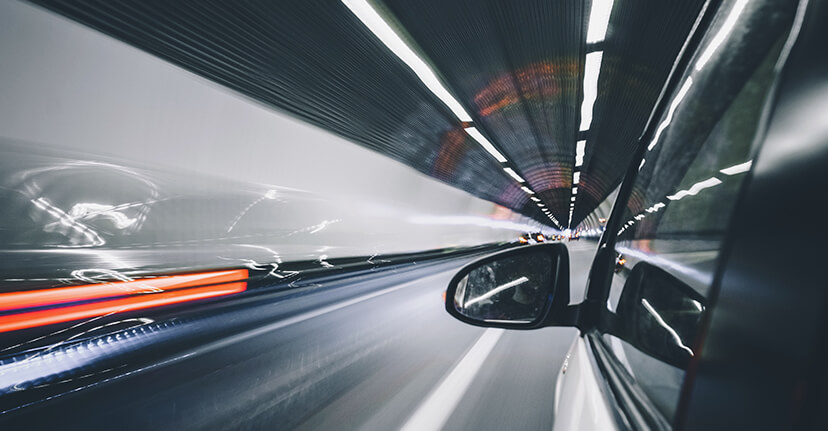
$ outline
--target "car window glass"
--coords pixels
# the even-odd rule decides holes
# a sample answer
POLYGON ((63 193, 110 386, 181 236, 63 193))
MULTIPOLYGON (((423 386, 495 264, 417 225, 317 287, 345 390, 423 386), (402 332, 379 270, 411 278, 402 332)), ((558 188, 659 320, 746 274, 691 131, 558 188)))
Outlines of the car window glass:
POLYGON ((725 1, 672 98, 641 163, 630 197, 626 204, 615 250, 618 257, 607 306, 618 319, 614 332, 605 337, 616 356, 663 414, 672 419, 687 362, 691 356, 696 327, 706 306, 721 245, 741 188, 751 168, 754 140, 773 81, 775 65, 791 24, 796 4, 783 5, 760 2, 725 1))

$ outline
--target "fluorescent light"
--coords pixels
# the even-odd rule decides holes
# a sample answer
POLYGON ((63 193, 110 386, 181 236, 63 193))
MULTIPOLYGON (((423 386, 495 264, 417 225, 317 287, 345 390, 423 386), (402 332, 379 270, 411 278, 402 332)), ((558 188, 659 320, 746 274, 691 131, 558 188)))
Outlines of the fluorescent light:
POLYGON ((704 189, 712 187, 722 183, 718 178, 713 177, 704 181, 694 184, 690 189, 686 190, 682 190, 673 195, 666 197, 671 200, 679 200, 687 196, 691 196, 695 195, 704 189))
POLYGON ((688 77, 687 79, 672 102, 665 119, 659 126, 652 141, 648 146, 648 151, 652 150, 657 143, 661 134, 671 122, 674 112, 679 104, 686 95, 693 83, 692 79, 688 77))
POLYGON ((527 187, 523 186, 522 185, 521 190, 522 190, 527 193, 531 195, 533 195, 536 193, 527 187))
POLYGON ((582 140, 577 142, 576 147, 576 156, 575 167, 579 167, 583 165, 583 161, 584 161, 586 141, 582 140))
POLYGON ((748 2, 748 0, 738 0, 731 11, 724 23, 717 34, 711 41, 706 48, 695 65, 694 70, 699 71, 701 70, 724 41, 729 33, 732 31, 740 14, 741 14, 748 2))
POLYGON ((729 167, 719 171, 727 175, 733 175, 749 171, 752 165, 752 161, 747 161, 747 162, 729 167))
POLYGON ((584 74, 583 91, 584 97, 581 109, 581 121, 579 130, 584 131, 589 130, 592 120, 593 105, 597 97, 597 93, 598 81, 603 53, 601 51, 586 53, 585 70, 584 74))
POLYGON ((505 173, 506 172, 511 176, 517 181, 521 183, 525 183, 525 180, 521 177, 512 169, 508 167, 504 168, 505 173))
POLYGON ((488 152, 499 162, 506 163, 507 159, 474 127, 465 128, 466 133, 473 138, 488 152))
POLYGON ((573 184, 579 184, 580 180, 580 172, 575 172, 573 175, 573 184))
POLYGON ((416 54, 382 18, 371 6, 366 0, 342 0, 344 5, 389 49, 413 71, 428 89, 450 109, 459 121, 466 122, 472 121, 471 117, 462 106, 449 92, 443 85, 428 65, 420 58, 416 54))
POLYGON ((578 193, 578 187, 573 187, 572 190, 572 194, 574 195, 578 193))
POLYGON ((613 4, 613 0, 593 0, 592 2, 586 43, 594 43, 604 41, 613 4))
POLYGON ((538 198, 534 196, 531 196, 530 199, 536 202, 540 202, 542 201, 538 198))
POLYGON ((575 202, 576 198, 576 196, 572 196, 571 199, 572 202, 575 202))
POLYGON ((646 161, 647 160, 643 159, 642 160, 639 166, 638 170, 640 171, 641 169, 644 165, 646 161))

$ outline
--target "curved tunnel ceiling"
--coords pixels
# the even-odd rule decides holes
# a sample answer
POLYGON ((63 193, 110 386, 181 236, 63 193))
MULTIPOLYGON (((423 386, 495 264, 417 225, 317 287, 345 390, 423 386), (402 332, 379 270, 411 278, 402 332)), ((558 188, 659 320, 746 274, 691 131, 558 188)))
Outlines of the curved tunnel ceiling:
POLYGON ((71 2, 35 0, 33 2, 103 32, 258 101, 308 121, 456 187, 546 223, 554 218, 561 228, 577 226, 615 189, 629 164, 635 145, 676 57, 702 7, 704 1, 656 2, 641 0, 614 0, 605 38, 587 43, 591 3, 580 0, 520 0, 504 1, 388 0, 372 4, 434 71, 472 119, 463 122, 339 0, 283 2, 120 1, 94 0, 71 2), (591 122, 581 118, 587 57, 602 58, 591 122), (464 129, 471 126, 483 133, 508 161, 498 162, 464 129), (525 185, 503 170, 511 167, 525 185))

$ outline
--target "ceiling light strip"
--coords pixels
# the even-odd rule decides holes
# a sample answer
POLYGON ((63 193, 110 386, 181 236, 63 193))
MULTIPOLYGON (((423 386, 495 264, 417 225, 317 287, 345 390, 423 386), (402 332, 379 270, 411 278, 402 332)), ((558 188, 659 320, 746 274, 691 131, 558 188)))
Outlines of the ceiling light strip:
POLYGON ((595 43, 602 42, 605 38, 613 5, 613 0, 592 0, 586 43, 595 43))
POLYGON ((449 108, 459 121, 466 122, 471 122, 472 118, 455 98, 449 92, 438 78, 432 69, 412 50, 366 0, 342 0, 343 4, 391 51, 411 69, 429 90, 449 108))
POLYGON ((598 82, 601 66, 603 51, 597 51, 586 54, 586 58, 584 71, 583 94, 584 96, 581 109, 581 116, 580 131, 586 131, 590 129, 592 120, 593 105, 597 98, 598 82))
POLYGON ((500 163, 505 163, 508 161, 505 156, 501 153, 492 145, 490 141, 483 136, 481 132, 474 127, 469 127, 465 129, 466 133, 474 139, 490 154, 500 163))
POLYGON ((511 168, 505 166, 504 171, 517 181, 521 183, 525 183, 525 180, 519 175, 511 168))

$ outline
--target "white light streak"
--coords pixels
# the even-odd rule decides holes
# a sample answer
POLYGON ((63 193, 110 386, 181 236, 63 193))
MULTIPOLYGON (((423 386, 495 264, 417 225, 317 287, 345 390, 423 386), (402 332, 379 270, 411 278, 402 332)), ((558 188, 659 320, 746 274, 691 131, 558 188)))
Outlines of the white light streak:
POLYGON ((658 324, 666 330, 672 337, 678 346, 689 353, 693 357, 694 353, 688 346, 684 345, 681 339, 675 330, 666 323, 663 319, 657 312, 649 303, 646 299, 642 298, 641 301, 642 304, 649 313, 654 317, 658 324))
POLYGON ((593 0, 592 3, 588 28, 587 39, 587 43, 594 43, 603 41, 605 38, 609 20, 613 5, 613 0, 593 0))
POLYGON ((653 139, 648 146, 648 151, 652 150, 658 142, 660 136, 670 123, 677 107, 686 95, 693 83, 692 79, 688 78, 685 82, 672 102, 665 119, 658 127, 653 139))
POLYGON ((742 12, 747 4, 749 0, 738 0, 731 11, 724 23, 717 34, 711 41, 706 48, 695 65, 695 70, 699 71, 703 68, 733 29, 739 16, 742 12))
POLYGON ((538 198, 534 196, 531 196, 530 199, 536 202, 540 202, 542 201, 538 198))
POLYGON ((521 177, 512 169, 508 167, 502 169, 518 182, 523 183, 526 181, 521 177))
POLYGON ((582 140, 577 142, 576 147, 576 156, 575 167, 579 167, 583 165, 585 153, 586 140, 582 140))
POLYGON ((727 175, 735 175, 741 173, 749 171, 752 165, 752 161, 747 161, 747 162, 729 167, 719 171, 727 175))
POLYGON ((575 202, 576 198, 576 196, 572 196, 571 199, 572 202, 575 202))
POLYGON ((662 208, 666 206, 664 203, 660 202, 646 209, 645 211, 649 213, 653 213, 658 211, 662 208))
POLYGON ((581 109, 581 121, 579 130, 584 131, 589 130, 592 120, 593 105, 597 97, 598 85, 598 80, 600 72, 602 57, 603 52, 598 51, 586 54, 585 69, 584 75, 583 90, 584 97, 581 109))
POLYGON ((467 216, 414 216, 407 218, 407 222, 420 225, 452 225, 485 227, 498 230, 509 230, 523 232, 531 232, 537 230, 537 226, 505 220, 497 220, 483 217, 467 216))
POLYGON ((465 303, 464 306, 466 308, 471 305, 489 298, 507 289, 520 285, 529 281, 528 277, 522 276, 517 279, 511 281, 501 285, 490 291, 480 296, 470 300, 465 303))
POLYGON ((443 85, 431 69, 400 37, 365 0, 342 0, 344 5, 390 50, 412 70, 429 90, 449 108, 460 121, 471 122, 472 118, 443 85))
POLYGON ((522 186, 521 189, 522 190, 528 194, 533 195, 536 193, 527 187, 526 186, 522 186))
POLYGON ((137 218, 129 218, 124 213, 115 210, 115 206, 105 204, 89 203, 75 203, 69 212, 69 216, 77 220, 88 220, 98 217, 107 218, 114 224, 117 229, 125 229, 133 225, 137 222, 137 218))
POLYGON ((573 175, 573 184, 579 184, 580 180, 580 172, 575 172, 573 175))
POLYGON ((673 195, 667 197, 668 199, 673 200, 679 200, 687 196, 692 196, 697 194, 702 190, 715 186, 722 183, 718 178, 713 177, 704 181, 694 184, 690 189, 686 190, 682 190, 673 195))
POLYGON ((506 163, 507 161, 506 157, 495 148, 488 139, 487 139, 474 127, 465 128, 466 133, 474 139, 488 152, 499 162, 506 163))
POLYGON ((573 187, 572 190, 572 194, 574 195, 578 193, 578 187, 573 187))

